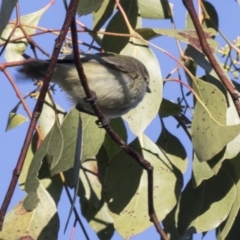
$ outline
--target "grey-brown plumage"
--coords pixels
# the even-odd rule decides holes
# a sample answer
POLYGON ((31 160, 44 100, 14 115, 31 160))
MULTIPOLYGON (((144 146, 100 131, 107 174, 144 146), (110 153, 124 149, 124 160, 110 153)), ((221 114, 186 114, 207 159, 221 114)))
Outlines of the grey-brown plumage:
MULTIPOLYGON (((129 56, 125 56, 113 53, 101 53, 97 54, 87 54, 81 55, 84 71, 87 78, 90 89, 96 93, 97 97, 98 105, 105 116, 109 118, 113 118, 118 117, 126 113, 137 105, 143 98, 146 92, 149 91, 148 85, 149 81, 149 75, 145 66, 138 60, 129 56)), ((53 73, 52 82, 58 84, 62 89, 68 93, 74 102, 78 104, 87 112, 94 114, 90 104, 84 101, 85 93, 81 85, 74 62, 73 55, 68 55, 63 59, 59 59, 53 73)), ((18 70, 25 78, 44 79, 47 70, 49 65, 49 61, 38 60, 34 60, 25 64, 18 70)))

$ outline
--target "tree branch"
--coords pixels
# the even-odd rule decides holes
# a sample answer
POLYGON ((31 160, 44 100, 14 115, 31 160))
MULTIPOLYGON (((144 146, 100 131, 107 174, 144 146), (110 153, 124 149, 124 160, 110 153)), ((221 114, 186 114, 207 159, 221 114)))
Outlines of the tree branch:
POLYGON ((199 38, 200 44, 203 51, 207 57, 212 66, 219 78, 230 94, 232 98, 239 116, 240 116, 240 103, 239 99, 240 95, 231 82, 225 75, 224 72, 219 65, 212 52, 206 40, 204 32, 200 23, 197 16, 192 0, 182 0, 184 4, 190 15, 194 25, 199 38))
POLYGON ((41 113, 44 101, 49 85, 58 57, 62 45, 64 41, 70 25, 76 13, 78 2, 78 0, 71 0, 62 29, 56 42, 54 48, 46 76, 44 80, 42 88, 37 102, 34 109, 33 116, 30 123, 27 134, 25 138, 24 142, 18 161, 14 170, 12 178, 7 192, 4 199, 0 212, 0 230, 2 230, 3 223, 5 215, 13 194, 20 174, 23 166, 28 149, 30 145, 35 128, 39 117, 41 113))
POLYGON ((147 171, 148 179, 148 210, 150 219, 154 224, 157 231, 159 233, 163 240, 168 240, 168 239, 160 224, 158 219, 154 208, 153 187, 153 168, 150 163, 143 158, 140 154, 135 151, 125 143, 111 127, 107 123, 108 121, 102 113, 98 106, 94 95, 90 89, 88 85, 87 79, 82 66, 81 60, 79 55, 78 42, 77 29, 75 20, 73 20, 71 25, 71 29, 73 49, 76 68, 82 85, 86 94, 87 98, 99 120, 103 125, 101 126, 105 129, 112 139, 114 141, 126 152, 136 160, 143 169, 147 171))

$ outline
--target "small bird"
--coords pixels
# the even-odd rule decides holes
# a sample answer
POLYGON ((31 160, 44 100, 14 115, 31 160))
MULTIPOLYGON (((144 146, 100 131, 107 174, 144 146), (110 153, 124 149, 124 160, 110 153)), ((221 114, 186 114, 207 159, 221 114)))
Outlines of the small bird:
MULTIPOLYGON (((96 54, 81 54, 81 59, 83 67, 88 83, 90 89, 95 92, 97 99, 97 104, 104 115, 109 119, 119 117, 138 105, 142 100, 146 92, 151 92, 149 88, 149 74, 144 64, 138 60, 130 56, 126 56, 113 53, 98 53, 96 54)), ((62 59, 58 59, 51 81, 59 85, 81 109, 84 112, 95 115, 91 105, 84 100, 86 96, 81 84, 74 62, 74 57, 72 54, 66 56, 62 59)), ((40 80, 44 78, 50 62, 46 60, 34 60, 29 62, 24 63, 19 70, 24 78, 31 78, 40 80)))

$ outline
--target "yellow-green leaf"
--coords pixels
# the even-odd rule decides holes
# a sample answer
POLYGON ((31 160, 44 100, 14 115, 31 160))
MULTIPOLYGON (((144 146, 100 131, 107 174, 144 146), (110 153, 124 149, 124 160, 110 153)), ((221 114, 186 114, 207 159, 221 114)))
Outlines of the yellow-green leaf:
POLYGON ((27 211, 24 207, 22 202, 19 203, 8 213, 4 222, 4 227, 0 234, 0 239, 4 240, 13 239, 39 239, 39 236, 41 236, 41 239, 57 239, 59 227, 59 218, 58 218, 56 206, 53 200, 47 191, 40 184, 37 191, 39 199, 38 207, 32 211, 27 211))
MULTIPOLYGON (((114 226, 118 233, 125 239, 127 239, 145 230, 153 224, 149 220, 147 199, 148 185, 147 183, 148 179, 146 171, 143 170, 135 160, 122 150, 114 156, 109 163, 106 173, 104 189, 107 198, 110 214, 114 220, 114 226)), ((182 181, 181 177, 164 153, 159 149, 157 145, 146 136, 142 134, 139 138, 132 143, 130 146, 140 153, 142 153, 144 158, 154 167, 154 184, 153 188, 155 209, 158 214, 158 219, 161 221, 174 207, 177 201, 177 197, 180 193, 182 186, 182 181)))
POLYGON ((101 7, 103 0, 82 0, 80 1, 79 2, 77 11, 79 15, 80 16, 87 15, 97 10, 101 7))
MULTIPOLYGON (((26 38, 22 38, 21 40, 16 41, 16 43, 9 43, 6 48, 5 58, 7 62, 11 61, 15 61, 23 59, 22 55, 25 50, 27 47, 27 42, 26 38)), ((25 15, 20 17, 20 19, 21 23, 30 25, 37 26, 40 19, 44 12, 49 8, 51 4, 50 3, 40 10, 36 12, 25 15)), ((0 42, 3 43, 7 40, 14 27, 14 24, 13 24, 9 24, 3 31, 2 33, 0 42)), ((21 29, 17 28, 13 34, 11 38, 11 40, 12 40, 19 37, 24 37, 24 35, 21 29)), ((27 34, 31 34, 35 33, 36 29, 23 26, 25 27, 23 27, 27 34)), ((16 20, 13 20, 15 24, 16 20)))
POLYGON ((167 1, 151 0, 138 0, 138 5, 140 12, 140 13, 143 18, 154 19, 166 19, 170 18, 170 14, 172 14, 168 12, 168 7, 167 5, 169 4, 169 7, 172 12, 173 12, 173 4, 172 4, 167 1))
POLYGON ((25 116, 18 114, 14 112, 10 112, 9 115, 8 121, 6 129, 6 131, 8 131, 22 124, 28 120, 25 116))
POLYGON ((149 72, 150 80, 149 86, 151 90, 151 93, 146 93, 144 99, 136 107, 122 117, 128 122, 131 131, 137 136, 144 132, 146 128, 151 122, 157 114, 162 100, 162 80, 159 63, 155 55, 152 50, 148 48, 146 44, 140 40, 132 38, 126 47, 122 50, 121 54, 126 55, 130 55, 143 62, 149 72))
POLYGON ((221 169, 217 175, 205 181, 197 188, 193 188, 191 180, 187 185, 182 194, 178 207, 176 214, 177 224, 180 234, 192 233, 192 229, 195 232, 206 232, 219 226, 228 216, 235 198, 236 194, 236 187, 232 177, 225 169, 221 169))

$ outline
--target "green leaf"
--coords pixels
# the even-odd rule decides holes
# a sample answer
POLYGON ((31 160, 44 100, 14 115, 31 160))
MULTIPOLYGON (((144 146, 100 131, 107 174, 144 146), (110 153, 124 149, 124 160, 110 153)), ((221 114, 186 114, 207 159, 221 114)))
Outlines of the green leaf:
POLYGON ((93 14, 93 29, 95 30, 99 30, 106 22, 111 16, 112 15, 114 10, 115 4, 113 1, 109 0, 103 0, 103 2, 100 8, 94 13, 93 14))
POLYGON ((220 240, 228 239, 228 240, 232 239, 236 239, 236 236, 239 236, 239 223, 237 215, 239 214, 240 204, 240 158, 240 154, 238 154, 235 158, 231 160, 231 162, 234 172, 232 175, 235 181, 236 187, 236 197, 232 206, 231 210, 227 219, 219 228, 218 234, 217 235, 217 239, 220 240), (238 234, 235 233, 238 232, 238 234))
POLYGON ((143 62, 147 69, 149 73, 149 77, 150 81, 149 86, 151 90, 151 93, 146 93, 144 99, 133 109, 122 117, 127 121, 132 132, 137 136, 144 132, 146 128, 151 122, 157 114, 162 100, 162 78, 158 61, 154 53, 145 44, 145 43, 138 39, 132 38, 126 47, 122 50, 121 54, 126 55, 130 55, 143 62))
POLYGON ((212 28, 216 30, 214 31, 218 31, 219 23, 219 19, 218 14, 214 6, 210 2, 206 1, 202 1, 202 2, 204 6, 206 11, 210 18, 206 18, 204 19, 203 28, 205 27, 206 28, 212 28))
POLYGON ((176 167, 176 171, 180 171, 179 172, 180 175, 184 173, 186 171, 187 165, 188 164, 186 151, 183 145, 177 137, 172 134, 166 129, 164 125, 162 125, 162 130, 160 135, 156 143, 161 149, 172 164, 176 167))
POLYGON ((171 116, 177 115, 182 112, 182 109, 180 105, 168 100, 164 98, 163 98, 160 106, 159 113, 162 118, 166 117, 171 116))
POLYGON ((74 194, 72 198, 71 204, 71 208, 69 212, 67 220, 65 226, 64 232, 65 232, 69 223, 69 221, 74 209, 76 201, 79 188, 79 179, 80 165, 80 161, 82 154, 82 122, 80 117, 78 123, 77 135, 76 146, 74 159, 73 174, 73 182, 74 194))
MULTIPOLYGON (((74 107, 65 118, 61 127, 61 130, 63 134, 64 142, 63 150, 62 154, 58 163, 54 168, 50 170, 50 174, 53 175, 57 174, 57 173, 65 171, 74 166, 74 163, 76 147, 77 132, 79 116, 79 113, 74 107)), ((83 131, 82 155, 81 160, 82 162, 89 158, 95 158, 104 140, 105 134, 105 130, 99 127, 96 123, 97 118, 81 112, 81 116, 83 131)))
POLYGON ((218 88, 212 84, 206 82, 196 78, 194 80, 194 88, 197 93, 201 98, 202 104, 198 100, 196 104, 192 124, 192 140, 193 144, 197 157, 201 161, 206 161, 211 159, 217 154, 230 142, 239 135, 240 129, 240 124, 230 126, 226 126, 226 116, 227 106, 226 100, 224 96, 218 88), (224 133, 224 138, 222 137, 222 133, 224 133), (201 105, 204 104, 205 108, 201 105), (207 108, 209 112, 205 109, 207 108), (209 114, 210 111, 211 117, 209 114))
POLYGON ((43 158, 46 157, 47 165, 48 163, 49 168, 51 168, 56 165, 59 160, 62 153, 63 147, 63 138, 62 133, 57 122, 55 124, 51 130, 48 134, 39 148, 36 152, 34 156, 29 169, 27 178, 25 184, 25 191, 29 194, 24 201, 24 206, 26 210, 30 211, 34 209, 37 205, 38 203, 38 197, 37 192, 36 192, 39 185, 38 173, 40 168, 42 164, 43 158))
POLYGON ((25 116, 18 114, 14 112, 10 112, 9 115, 8 121, 6 129, 6 131, 8 131, 22 124, 27 121, 28 121, 28 117, 27 119, 25 116))
POLYGON ((169 19, 170 17, 170 15, 168 11, 168 3, 170 6, 171 12, 173 12, 173 4, 169 3, 168 2, 168 1, 150 0, 138 0, 138 5, 140 12, 140 13, 143 18, 154 19, 169 19))
MULTIPOLYGON (((199 51, 202 52, 201 46, 199 42, 198 36, 195 30, 177 29, 169 29, 149 28, 138 28, 140 29, 136 29, 136 32, 144 38, 144 39, 149 40, 152 38, 159 36, 166 36, 171 37, 183 42, 187 43, 191 45, 199 51)), ((205 29, 204 32, 205 32, 205 36, 209 44, 209 45, 214 53, 217 49, 218 43, 212 39, 212 36, 216 34, 214 29, 205 29)))
POLYGON ((49 93, 48 93, 45 98, 41 114, 39 118, 39 127, 41 131, 42 136, 45 137, 49 132, 56 121, 59 121, 60 125, 62 123, 64 116, 65 118, 66 113, 58 104, 54 104, 49 96, 49 93), (56 118, 57 116, 57 120, 56 118))
POLYGON ((2 0, 0 12, 0 37, 2 34, 2 32, 8 23, 9 20, 11 16, 11 14, 14 8, 17 1, 18 0, 2 0))
POLYGON ((193 166, 192 164, 193 178, 193 186, 196 187, 200 186, 200 185, 203 181, 208 179, 214 176, 214 173, 210 167, 207 162, 200 162, 197 158, 195 154, 194 153, 193 166))
MULTIPOLYGON (((110 214, 114 220, 114 226, 118 233, 125 239, 137 234, 152 226, 152 224, 149 220, 148 212, 147 195, 148 188, 147 179, 148 179, 146 171, 143 170, 135 160, 122 150, 112 158, 108 165, 105 178, 104 191, 108 204, 110 214)), ((130 146, 138 152, 143 154, 144 159, 148 160, 154 168, 154 199, 155 209, 158 214, 158 219, 161 221, 174 207, 177 201, 177 197, 180 193, 182 186, 181 176, 179 179, 179 174, 176 174, 177 171, 175 166, 171 163, 164 153, 159 149, 157 145, 146 136, 142 134, 130 146)))
MULTIPOLYGON (((109 135, 108 133, 107 135, 106 133, 104 142, 102 146, 103 146, 108 156, 108 159, 111 159, 115 154, 121 150, 119 144, 115 143, 109 135)), ((116 118, 111 120, 110 124, 114 131, 126 142, 127 140, 127 131, 123 121, 121 118, 116 118)))
POLYGON ((183 234, 195 232, 206 232, 219 226, 228 216, 235 198, 236 194, 236 187, 232 178, 226 170, 221 169, 217 175, 203 182, 199 187, 193 188, 191 180, 187 185, 182 194, 180 201, 178 205, 178 209, 176 215, 177 223, 180 234, 183 234))
MULTIPOLYGON (((22 55, 25 50, 27 47, 27 40, 28 39, 24 38, 22 39, 15 42, 17 43, 8 43, 7 47, 6 48, 5 58, 7 62, 21 60, 23 59, 22 55)), ((20 18, 21 23, 30 25, 37 26, 40 19, 44 12, 48 9, 51 4, 49 4, 45 6, 45 7, 38 11, 33 13, 22 16, 20 18)), ((14 26, 14 24, 9 24, 3 31, 1 36, 1 40, 0 42, 3 43, 7 40, 14 26)), ((13 34, 11 38, 11 40, 12 40, 19 37, 24 37, 24 35, 21 29, 17 28, 13 34)), ((25 27, 23 27, 27 34, 31 34, 35 33, 36 29, 23 26, 25 27)), ((13 20, 14 23, 17 20, 13 20)))
POLYGON ((98 117, 91 116, 87 114, 81 113, 82 118, 83 132, 83 143, 82 158, 81 160, 82 162, 87 159, 95 158, 102 144, 103 144, 106 132, 103 128, 101 128, 96 124, 97 118, 98 117))
POLYGON ((64 119, 62 124, 60 128, 63 135, 64 142, 63 143, 63 150, 59 160, 57 164, 51 169, 50 170, 50 174, 51 176, 55 175, 60 172, 63 172, 74 166, 75 153, 76 149, 77 132, 78 126, 79 117, 80 115, 78 111, 77 111, 74 106, 71 110, 66 116, 64 119))
MULTIPOLYGON (((106 51, 119 53, 127 44, 129 40, 129 37, 112 36, 108 35, 104 35, 102 41, 102 48, 106 51)), ((124 10, 133 29, 135 29, 138 25, 140 28, 141 24, 141 20, 138 16, 138 12, 137 1, 133 0, 125 0, 120 2, 124 10)), ((120 33, 129 34, 129 32, 121 13, 118 10, 117 12, 110 21, 106 28, 106 32, 120 33)))
POLYGON ((103 2, 103 0, 80 0, 78 6, 77 11, 79 15, 80 16, 87 15, 93 12, 98 10, 101 6, 103 2))
POLYGON ((115 230, 113 227, 113 220, 108 212, 108 209, 106 203, 104 203, 104 197, 102 194, 102 185, 98 176, 101 175, 101 169, 105 171, 107 166, 107 161, 104 159, 102 162, 99 158, 99 161, 94 159, 86 161, 82 164, 83 169, 80 172, 80 180, 81 178, 79 189, 79 193, 81 204, 81 210, 83 215, 87 220, 94 231, 96 232, 100 239, 111 239, 112 236, 115 230))
POLYGON ((22 201, 15 206, 7 215, 4 222, 4 227, 0 234, 0 239, 57 239, 59 227, 59 219, 57 213, 56 205, 51 197, 41 184, 39 185, 37 191, 39 199, 39 203, 36 209, 32 211, 28 211, 25 209, 22 201), (12 230, 14 225, 14 231, 12 230))

